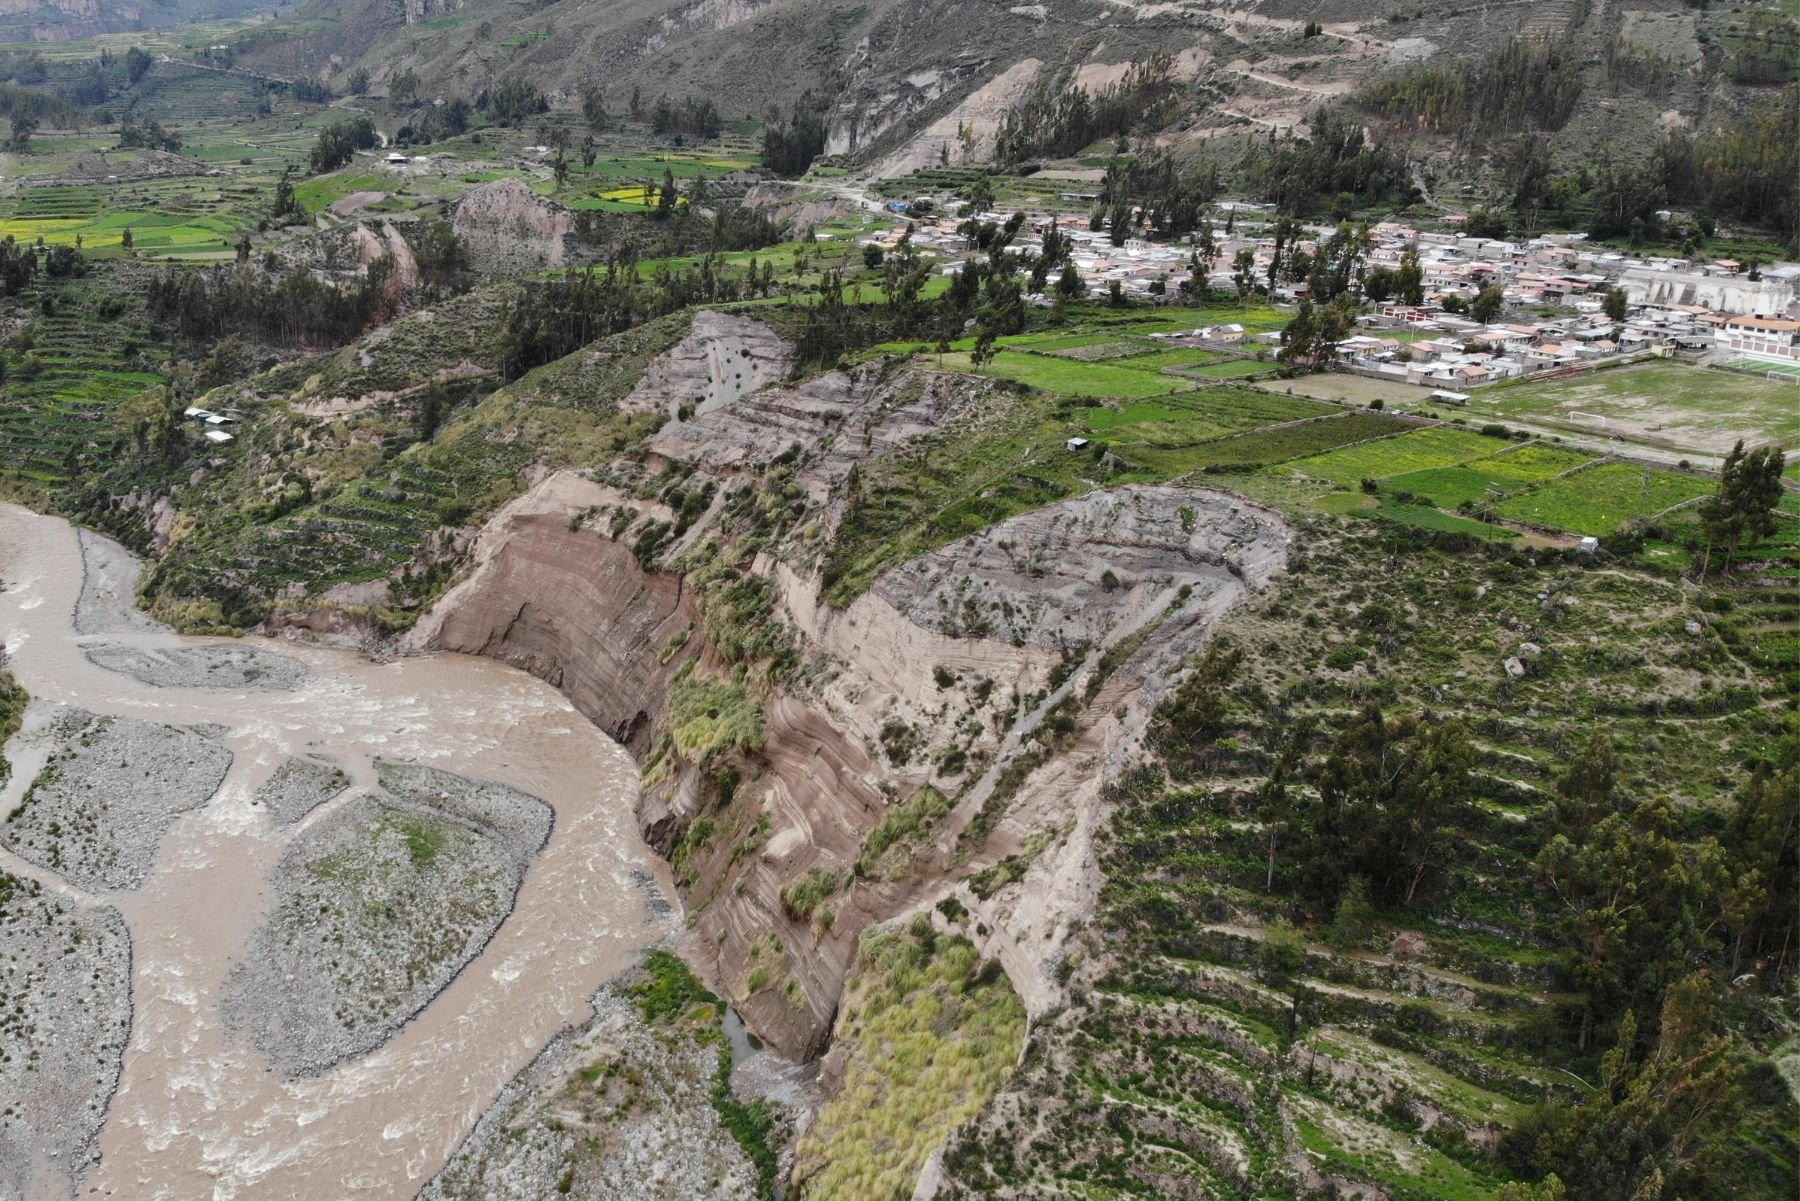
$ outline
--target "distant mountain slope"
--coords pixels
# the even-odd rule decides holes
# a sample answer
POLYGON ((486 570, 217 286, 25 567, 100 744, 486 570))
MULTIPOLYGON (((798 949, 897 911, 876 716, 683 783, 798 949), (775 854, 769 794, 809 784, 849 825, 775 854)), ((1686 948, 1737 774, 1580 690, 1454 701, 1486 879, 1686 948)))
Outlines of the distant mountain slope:
MULTIPOLYGON (((1632 155, 1673 125, 1731 126, 1754 97, 1800 75, 1800 43, 1792 17, 1773 2, 1697 10, 1674 0, 1647 0, 1629 9, 1577 0, 1402 5, 1371 0, 1269 0, 1232 8, 1195 0, 1041 0, 1032 4, 952 0, 556 0, 540 3, 415 0, 310 0, 295 20, 256 34, 239 58, 281 75, 316 74, 341 82, 362 67, 378 93, 394 77, 414 71, 427 95, 471 97, 500 80, 523 79, 570 105, 584 88, 602 87, 616 113, 636 90, 647 107, 658 96, 709 98, 727 119, 761 119, 771 104, 788 104, 810 89, 830 106, 829 150, 895 172, 938 163, 986 159, 1006 110, 1034 92, 1053 95, 1076 85, 1095 92, 1118 82, 1129 64, 1168 54, 1173 102, 1159 118, 1133 130, 1191 150, 1216 136, 1294 129, 1321 104, 1354 100, 1370 80, 1424 64, 1465 67, 1514 43, 1555 42, 1571 70, 1574 100, 1560 119, 1559 151, 1585 162, 1601 150, 1632 155)), ((1362 119, 1423 140, 1426 152, 1467 150, 1465 131, 1394 120, 1364 108, 1362 119)))
POLYGON ((258 11, 267 12, 274 6, 247 0, 0 0, 0 42, 56 41, 88 37, 101 33, 124 32, 223 18, 247 16, 258 11))

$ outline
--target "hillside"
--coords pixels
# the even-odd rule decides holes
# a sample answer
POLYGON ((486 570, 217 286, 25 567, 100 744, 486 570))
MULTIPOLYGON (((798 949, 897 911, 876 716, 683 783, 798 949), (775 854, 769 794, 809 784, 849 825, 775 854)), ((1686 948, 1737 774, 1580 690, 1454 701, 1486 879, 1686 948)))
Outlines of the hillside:
POLYGON ((281 5, 271 7, 249 3, 244 0, 11 0, 0 8, 0 42, 21 43, 85 39, 101 34, 138 31, 243 17, 280 10, 281 5))
POLYGON ((1432 194, 1454 205, 1468 184, 1480 195, 1493 186, 1490 157, 1505 138, 1534 131, 1555 135, 1549 152, 1555 168, 1643 157, 1668 128, 1728 128, 1759 98, 1800 74, 1800 26, 1782 5, 1762 2, 1697 10, 1671 1, 1630 7, 1562 3, 1395 7, 1350 0, 1300 8, 1275 0, 1250 5, 1061 1, 978 9, 930 2, 825 5, 809 0, 740 4, 645 1, 602 6, 567 0, 541 5, 408 3, 404 8, 315 0, 293 22, 258 31, 246 44, 245 61, 288 75, 314 74, 340 82, 361 66, 375 88, 411 72, 433 98, 467 97, 517 78, 569 102, 598 87, 618 112, 629 96, 707 97, 731 120, 761 121, 770 105, 790 106, 808 92, 827 108, 828 149, 889 176, 940 163, 989 162, 1006 112, 1033 98, 1119 87, 1129 67, 1167 55, 1170 90, 1155 102, 1141 101, 1118 132, 1155 138, 1183 159, 1217 150, 1234 157, 1242 140, 1300 128, 1321 105, 1347 105, 1377 130, 1411 145, 1432 194), (1528 87, 1556 85, 1558 97, 1477 124, 1420 122, 1392 105, 1367 103, 1371 86, 1416 81, 1428 69, 1472 78, 1510 45, 1554 46, 1556 59, 1497 86, 1522 99, 1528 87))
MULTIPOLYGON (((112 1064, 119 1026, 180 1008, 221 1070, 283 1116, 184 1090, 207 1135, 159 1143, 155 1088, 80 1100, 82 1155, 52 1157, 30 1123, 0 1124, 0 1179, 47 1171, 72 1196, 131 1177, 247 1181, 306 1162, 325 1137, 383 1106, 381 1173, 431 1198, 1193 1199, 1428 1201, 1777 1201, 1800 1184, 1795 899, 1800 896, 1800 417, 1800 165, 1786 7, 1518 5, 1403 12, 1363 5, 805 3, 372 5, 316 0, 297 13, 45 42, 0 59, 0 497, 86 528, 10 509, 4 604, 73 624, 65 657, 105 730, 128 678, 138 707, 207 697, 177 741, 189 762, 234 761, 151 814, 182 858, 118 832, 137 769, 39 702, 5 748, 19 769, 0 843, 3 878, 150 883, 155 905, 59 892, 58 923, 109 932, 92 965, 112 1020, 67 1035, 112 1064), (183 953, 227 986, 123 989, 120 941, 185 918, 196 895, 235 921, 183 953), (298 681, 327 711, 304 747, 283 722, 298 681), (85 874, 63 843, 132 867, 85 874), (260 858, 267 876, 186 869, 260 858), (252 850, 202 854, 196 831, 252 850)), ((0 1071, 0 1109, 18 1115, 51 1086, 0 1071)))

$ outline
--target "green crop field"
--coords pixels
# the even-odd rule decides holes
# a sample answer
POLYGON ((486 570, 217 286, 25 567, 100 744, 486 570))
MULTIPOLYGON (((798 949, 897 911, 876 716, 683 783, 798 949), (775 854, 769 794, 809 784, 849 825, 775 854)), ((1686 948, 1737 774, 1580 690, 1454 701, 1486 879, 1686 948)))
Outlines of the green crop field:
POLYGON ((1189 368, 1217 362, 1220 357, 1216 352, 1199 349, 1181 349, 1159 350, 1145 348, 1147 352, 1141 352, 1114 361, 1116 365, 1138 370, 1162 371, 1189 368))
POLYGON ((1608 463, 1563 477, 1508 499, 1495 510, 1503 518, 1595 536, 1612 533, 1627 521, 1652 516, 1678 504, 1712 492, 1710 481, 1680 473, 1624 463, 1608 463))
MULTIPOLYGON (((1152 372, 1135 370, 1104 363, 1084 363, 1002 348, 984 369, 985 373, 1015 380, 1045 390, 1074 396, 1111 397, 1138 399, 1167 394, 1191 386, 1190 382, 1152 372)), ((974 368, 967 353, 952 353, 942 358, 945 369, 973 372, 974 368)))
POLYGON ((1293 463, 1291 468, 1312 477, 1351 487, 1368 478, 1378 479, 1434 468, 1458 465, 1493 454, 1502 443, 1481 435, 1441 427, 1418 430, 1400 437, 1353 447, 1293 463))
POLYGON ((1342 415, 1206 441, 1194 446, 1163 449, 1143 447, 1133 450, 1133 458, 1172 475, 1214 468, 1248 467, 1263 464, 1273 464, 1404 431, 1407 427, 1402 420, 1375 413, 1353 412, 1342 415))
POLYGON ((1242 388, 1214 387, 1195 392, 1181 393, 1154 400, 1085 410, 1079 415, 1093 435, 1105 437, 1108 446, 1134 462, 1147 455, 1156 460, 1160 470, 1181 472, 1178 455, 1222 436, 1275 424, 1324 415, 1330 406, 1307 400, 1273 397, 1242 388))
POLYGON ((1579 467, 1592 461, 1592 457, 1581 453, 1534 445, 1528 445, 1453 467, 1431 468, 1387 477, 1384 482, 1393 489, 1408 491, 1427 498, 1440 507, 1453 508, 1464 501, 1475 502, 1518 490, 1527 485, 1579 467))
POLYGON ((1429 505, 1407 504, 1383 496, 1374 512, 1378 517, 1414 527, 1443 532, 1466 534, 1489 541, 1504 541, 1519 537, 1517 531, 1449 514, 1429 505))
POLYGON ((1262 362, 1252 359, 1236 359, 1196 366, 1190 373, 1195 375, 1213 378, 1238 378, 1273 372, 1279 369, 1279 364, 1272 362, 1262 362))

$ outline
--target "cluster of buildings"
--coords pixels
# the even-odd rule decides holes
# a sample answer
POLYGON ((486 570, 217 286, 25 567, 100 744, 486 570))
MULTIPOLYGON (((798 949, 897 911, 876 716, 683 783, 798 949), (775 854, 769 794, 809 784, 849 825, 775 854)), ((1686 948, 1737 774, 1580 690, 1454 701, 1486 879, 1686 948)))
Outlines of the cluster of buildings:
MULTIPOLYGON (((1362 270, 1398 270, 1407 251, 1418 252, 1424 296, 1421 305, 1386 304, 1364 324, 1399 331, 1397 338, 1362 332, 1339 347, 1345 364, 1432 386, 1461 386, 1591 364, 1610 357, 1648 352, 1695 355, 1713 352, 1736 359, 1800 365, 1800 264, 1776 264, 1754 272, 1727 260, 1697 265, 1682 259, 1630 254, 1575 233, 1547 233, 1523 241, 1483 237, 1389 221, 1371 227, 1372 245, 1362 270), (1495 285, 1503 291, 1508 311, 1556 309, 1556 318, 1492 326, 1468 320, 1443 307, 1446 301, 1457 309, 1495 285), (1613 288, 1624 289, 1629 303, 1627 320, 1617 323, 1604 314, 1605 296, 1613 288)), ((1091 290, 1117 283, 1124 294, 1150 300, 1178 298, 1180 282, 1191 278, 1192 244, 1131 238, 1114 247, 1109 234, 1063 217, 1059 231, 1072 242, 1072 260, 1091 290)), ((1265 283, 1275 248, 1270 215, 1259 206, 1231 203, 1232 235, 1214 221, 1218 248, 1205 279, 1210 290, 1227 295, 1236 290, 1233 261, 1242 248, 1252 251, 1259 286, 1265 283)), ((937 253, 948 273, 973 252, 957 229, 965 214, 948 215, 943 207, 913 224, 913 245, 937 253)), ((1013 243, 1019 250, 1036 251, 1053 218, 1039 214, 1013 243)), ((1307 295, 1308 283, 1281 278, 1275 283, 1274 300, 1296 302, 1307 295)), ((1297 248, 1314 255, 1333 230, 1308 226, 1297 248)), ((982 220, 1003 220, 1004 213, 983 213, 982 220)))
POLYGON ((221 445, 234 441, 234 435, 225 431, 222 427, 237 420, 234 416, 215 412, 196 406, 189 406, 184 411, 184 416, 194 423, 197 429, 208 442, 221 445))

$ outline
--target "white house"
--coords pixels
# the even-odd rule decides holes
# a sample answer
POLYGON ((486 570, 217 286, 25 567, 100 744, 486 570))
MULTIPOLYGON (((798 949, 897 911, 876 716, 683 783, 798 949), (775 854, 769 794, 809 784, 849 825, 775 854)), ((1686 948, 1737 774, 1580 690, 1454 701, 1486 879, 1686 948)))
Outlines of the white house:
POLYGON ((1715 347, 1730 354, 1756 360, 1786 364, 1800 364, 1800 321, 1781 318, 1769 318, 1750 316, 1736 316, 1728 319, 1715 333, 1715 347))

